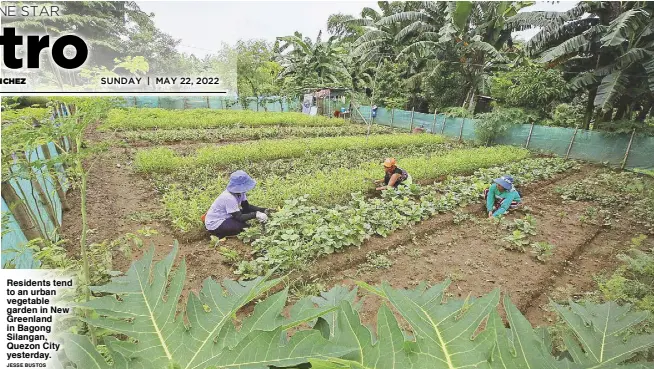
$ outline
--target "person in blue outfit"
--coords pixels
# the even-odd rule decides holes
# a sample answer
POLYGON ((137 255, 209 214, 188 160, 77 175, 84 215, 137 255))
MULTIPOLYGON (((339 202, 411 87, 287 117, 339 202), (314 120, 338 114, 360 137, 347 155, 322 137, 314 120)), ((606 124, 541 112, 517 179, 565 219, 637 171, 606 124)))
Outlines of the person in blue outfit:
POLYGON ((486 202, 486 208, 489 218, 497 217, 509 211, 507 210, 517 208, 521 202, 520 194, 513 184, 514 180, 511 176, 505 175, 499 178, 494 179, 493 183, 488 189, 484 190, 483 196, 486 202))
POLYGON ((246 193, 255 187, 256 181, 249 176, 246 172, 239 170, 231 174, 230 179, 225 191, 220 194, 203 217, 205 227, 209 233, 220 238, 237 235, 247 228, 247 221, 255 218, 264 223, 268 220, 267 209, 259 207, 249 204, 246 193))

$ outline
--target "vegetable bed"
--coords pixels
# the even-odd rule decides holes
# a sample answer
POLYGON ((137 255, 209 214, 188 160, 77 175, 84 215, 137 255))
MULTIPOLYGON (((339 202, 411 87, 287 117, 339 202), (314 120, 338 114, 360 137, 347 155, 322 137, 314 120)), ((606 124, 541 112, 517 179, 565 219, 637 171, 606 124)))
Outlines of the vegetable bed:
MULTIPOLYGON (((374 190, 373 179, 383 177, 383 171, 380 165, 382 157, 377 161, 367 161, 354 167, 326 168, 303 174, 288 173, 284 175, 271 175, 258 179, 258 186, 247 195, 254 204, 269 207, 277 207, 283 205, 285 200, 298 198, 307 195, 311 203, 326 205, 344 203, 351 199, 351 193, 374 190)), ((481 168, 523 159, 528 156, 528 150, 512 147, 498 146, 496 147, 455 150, 438 156, 425 155, 406 157, 400 160, 400 165, 408 171, 417 180, 435 179, 444 175, 461 174, 481 168)), ((200 216, 206 211, 213 201, 225 188, 227 181, 227 175, 220 177, 215 176, 202 185, 195 181, 193 186, 179 186, 174 184, 166 188, 163 199, 166 211, 176 229, 186 231, 201 229, 200 216)))
MULTIPOLYGON (((451 177, 442 183, 432 186, 413 185, 391 191, 384 191, 382 197, 367 199, 359 193, 353 196, 347 204, 333 207, 310 205, 307 196, 292 198, 267 222, 264 232, 260 226, 249 227, 239 238, 251 243, 257 254, 254 259, 240 262, 236 273, 248 278, 264 274, 274 267, 282 271, 306 265, 320 255, 329 254, 350 246, 358 246, 373 235, 386 236, 397 229, 426 219, 436 214, 452 210, 478 200, 481 193, 496 178, 506 173, 511 173, 518 184, 524 185, 535 181, 549 178, 574 166, 573 162, 557 158, 528 159, 506 165, 475 171, 473 175, 462 177, 451 177)), ((450 166, 449 171, 454 172, 465 166, 450 166)), ((452 158, 445 155, 439 163, 446 163, 452 158)), ((466 150, 461 150, 456 156, 462 155, 466 150)))
POLYGON ((356 135, 367 135, 388 134, 393 132, 392 128, 379 125, 368 126, 357 124, 349 124, 337 126, 311 127, 297 126, 252 127, 209 129, 188 129, 147 131, 143 130, 119 132, 118 137, 131 142, 144 142, 157 144, 161 143, 189 141, 200 142, 214 142, 246 140, 322 137, 332 137, 356 135))
POLYGON ((113 130, 119 131, 128 130, 135 130, 166 129, 170 130, 196 128, 248 127, 271 126, 279 125, 286 126, 341 126, 351 124, 343 119, 334 119, 322 116, 311 116, 296 112, 263 112, 203 109, 183 110, 168 110, 156 108, 126 108, 124 109, 114 109, 109 112, 106 121, 98 128, 102 131, 113 130))
POLYGON ((163 147, 144 150, 140 150, 135 157, 135 167, 138 171, 156 173, 160 173, 200 166, 217 168, 234 163, 254 162, 284 158, 290 158, 338 150, 362 148, 378 148, 382 147, 391 148, 412 145, 443 143, 447 140, 443 136, 427 135, 396 134, 398 135, 378 135, 370 137, 353 136, 306 139, 263 140, 252 143, 235 144, 222 146, 210 146, 197 149, 195 155, 189 156, 180 156, 172 149, 163 147))

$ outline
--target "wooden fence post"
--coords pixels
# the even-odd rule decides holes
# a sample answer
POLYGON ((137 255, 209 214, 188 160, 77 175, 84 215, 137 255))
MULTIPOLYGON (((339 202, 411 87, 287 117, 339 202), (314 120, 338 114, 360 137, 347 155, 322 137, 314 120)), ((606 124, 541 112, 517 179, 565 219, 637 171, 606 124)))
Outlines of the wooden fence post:
POLYGON ((621 165, 621 169, 623 169, 625 168, 628 157, 632 143, 635 133, 635 128, 634 128, 631 135, 627 148, 625 154, 624 158, 621 165))
POLYGON ((437 109, 435 109, 434 114, 434 119, 432 124, 431 133, 434 134, 435 127, 436 125, 437 113, 437 109))
POLYGON ((536 123, 532 122, 529 133, 526 143, 525 148, 528 148, 532 134, 534 126, 534 124, 536 123))
POLYGON ((464 124, 465 122, 465 118, 462 118, 462 121, 460 127, 460 132, 459 139, 457 140, 461 141, 462 140, 462 136, 464 124))
POLYGON ((394 127, 393 126, 394 116, 394 109, 393 107, 391 113, 390 128, 394 127))
POLYGON ((28 241, 38 238, 45 238, 38 224, 30 215, 27 209, 27 206, 24 202, 18 195, 13 187, 9 182, 3 181, 1 184, 1 188, 2 196, 28 241))
POLYGON ((414 115, 415 109, 413 106, 412 109, 410 123, 410 132, 413 132, 414 122, 414 115))
POLYGON ((576 136, 578 129, 578 127, 576 127, 572 137, 568 148, 566 154, 565 159, 568 159, 569 155, 570 152, 573 145, 574 140, 576 136))
POLYGON ((209 96, 206 96, 207 108, 210 109, 210 103, 209 96))

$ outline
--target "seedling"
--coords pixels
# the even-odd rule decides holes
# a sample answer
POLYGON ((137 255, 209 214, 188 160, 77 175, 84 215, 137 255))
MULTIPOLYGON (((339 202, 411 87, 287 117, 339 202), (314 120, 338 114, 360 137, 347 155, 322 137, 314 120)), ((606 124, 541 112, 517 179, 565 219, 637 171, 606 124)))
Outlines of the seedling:
POLYGON ((223 256, 228 264, 234 264, 240 259, 240 255, 234 250, 221 246, 218 252, 218 253, 223 256))
POLYGON ((523 219, 518 219, 514 220, 514 226, 515 228, 523 233, 531 235, 535 235, 536 233, 536 222, 534 218, 530 215, 526 215, 523 219))
POLYGON ((505 237, 502 239, 508 243, 502 247, 508 250, 525 252, 525 247, 529 244, 528 236, 520 230, 514 230, 511 235, 505 237))
POLYGON ((553 251, 556 246, 547 242, 536 242, 531 244, 532 252, 534 256, 538 261, 545 262, 553 255, 553 251))

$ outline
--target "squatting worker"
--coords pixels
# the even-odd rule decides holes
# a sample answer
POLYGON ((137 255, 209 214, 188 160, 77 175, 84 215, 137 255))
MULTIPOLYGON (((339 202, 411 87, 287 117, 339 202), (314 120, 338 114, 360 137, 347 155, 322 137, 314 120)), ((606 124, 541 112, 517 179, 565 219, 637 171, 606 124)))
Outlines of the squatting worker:
POLYGON ((383 180, 377 180, 376 183, 379 184, 383 183, 385 185, 375 188, 378 190, 384 190, 390 188, 396 188, 400 185, 408 185, 412 184, 412 180, 411 176, 407 172, 407 171, 400 168, 396 165, 396 160, 393 158, 387 158, 383 164, 385 172, 385 176, 383 180))
POLYGON ((505 175, 499 178, 493 180, 494 183, 488 189, 484 190, 483 196, 486 201, 486 208, 489 218, 496 217, 506 213, 510 209, 515 209, 521 204, 521 198, 519 193, 513 184, 514 180, 511 176, 505 175))
POLYGON ((209 233, 220 238, 237 235, 247 227, 247 221, 255 218, 263 223, 267 221, 266 209, 249 204, 246 193, 254 188, 257 183, 246 172, 239 170, 231 174, 230 179, 225 191, 221 193, 213 203, 203 218, 205 226, 209 233))

